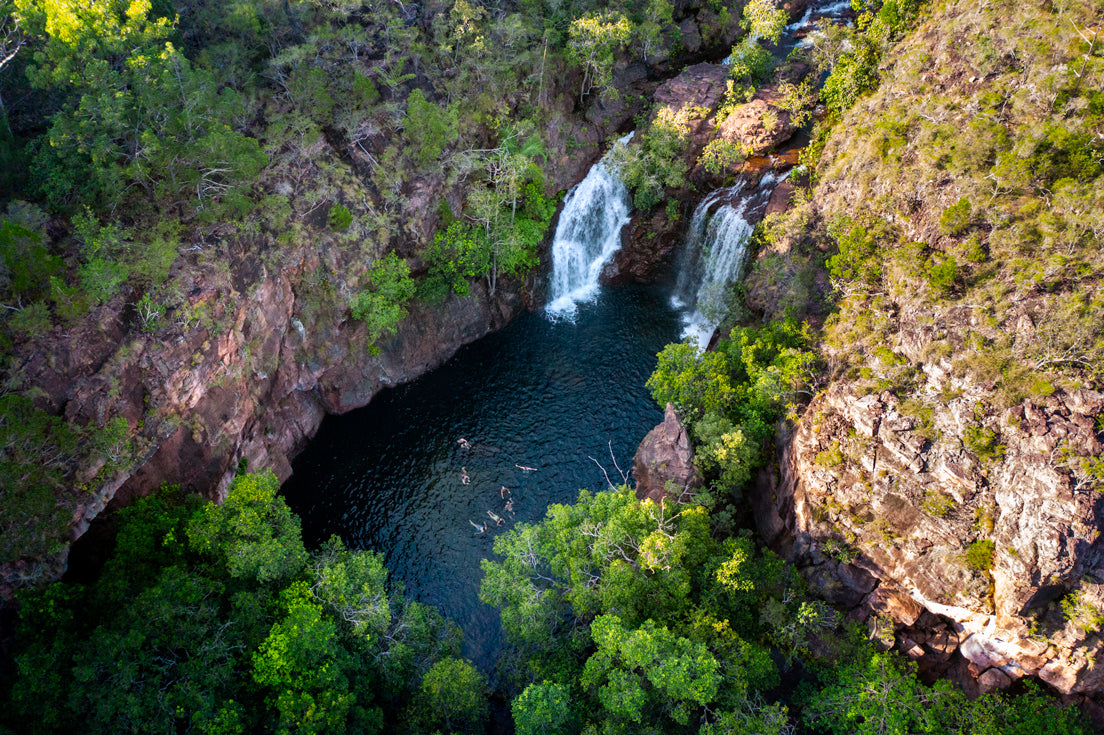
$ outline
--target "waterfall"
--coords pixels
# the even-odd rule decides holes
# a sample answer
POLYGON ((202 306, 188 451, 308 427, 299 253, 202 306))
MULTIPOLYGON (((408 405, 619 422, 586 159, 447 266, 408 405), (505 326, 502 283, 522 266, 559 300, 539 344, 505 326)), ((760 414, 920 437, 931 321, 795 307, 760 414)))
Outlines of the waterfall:
MULTIPOLYGON (((548 309, 549 314, 569 317, 574 314, 577 303, 593 298, 597 291, 599 277, 604 266, 621 245, 620 231, 630 218, 631 202, 627 189, 606 165, 605 157, 592 167, 585 178, 568 193, 556 230, 552 246, 553 269, 548 309)), ((628 143, 634 133, 630 133, 618 141, 623 145, 628 143)))
POLYGON ((683 339, 694 337, 702 348, 706 346, 724 314, 724 298, 730 284, 740 276, 746 257, 746 246, 756 223, 761 217, 775 185, 784 177, 770 172, 763 175, 758 185, 748 189, 745 182, 732 187, 716 190, 704 199, 695 209, 680 262, 679 273, 672 304, 683 311, 683 339))

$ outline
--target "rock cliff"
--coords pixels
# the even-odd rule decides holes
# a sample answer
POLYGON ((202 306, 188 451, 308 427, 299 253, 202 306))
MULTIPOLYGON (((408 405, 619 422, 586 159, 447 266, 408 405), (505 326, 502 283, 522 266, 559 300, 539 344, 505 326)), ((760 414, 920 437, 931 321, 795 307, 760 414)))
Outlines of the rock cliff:
MULTIPOLYGON (((1043 403, 1024 402, 990 419, 999 430, 1003 459, 981 456, 971 449, 970 430, 977 426, 978 400, 960 396, 935 412, 928 427, 907 414, 892 393, 857 395, 839 384, 816 398, 784 449, 781 474, 755 500, 756 519, 769 541, 783 546, 825 598, 847 607, 865 608, 865 616, 888 612, 901 627, 913 626, 924 609, 952 622, 948 630, 973 673, 987 687, 1035 674, 1066 694, 1100 689, 1102 675, 1091 665, 1101 646, 1090 611, 1099 604, 1104 565, 1099 534, 1101 500, 1062 459, 1066 455, 1099 456, 1104 450, 1092 421, 1104 408, 1104 394, 1085 390, 1053 395, 1043 403), (1063 615, 1056 602, 1074 594, 1086 616, 1063 615), (898 600, 890 608, 874 598, 879 595, 898 600)), ((922 646, 910 655, 946 660, 946 640, 939 646, 922 646)), ((916 643, 906 632, 896 641, 908 654, 916 643)))

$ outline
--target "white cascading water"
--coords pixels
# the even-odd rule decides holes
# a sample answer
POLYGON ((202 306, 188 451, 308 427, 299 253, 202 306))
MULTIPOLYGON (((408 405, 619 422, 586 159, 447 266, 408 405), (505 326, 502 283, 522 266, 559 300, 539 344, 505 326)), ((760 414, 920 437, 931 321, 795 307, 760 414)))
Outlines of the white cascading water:
MULTIPOLYGON (((630 221, 631 199, 626 188, 607 166, 604 158, 591 168, 586 177, 568 193, 552 243, 553 270, 547 311, 550 315, 570 318, 574 315, 577 303, 591 299, 597 294, 599 276, 604 266, 621 245, 621 228, 630 221)), ((631 140, 633 132, 620 139, 622 146, 631 140)))
POLYGON ((774 188, 783 177, 769 171, 763 175, 758 185, 746 192, 744 183, 712 192, 695 209, 680 262, 678 281, 672 301, 674 307, 683 310, 683 339, 694 337, 701 348, 706 347, 723 314, 724 298, 729 285, 740 276, 746 257, 746 246, 756 223, 760 218, 774 188))

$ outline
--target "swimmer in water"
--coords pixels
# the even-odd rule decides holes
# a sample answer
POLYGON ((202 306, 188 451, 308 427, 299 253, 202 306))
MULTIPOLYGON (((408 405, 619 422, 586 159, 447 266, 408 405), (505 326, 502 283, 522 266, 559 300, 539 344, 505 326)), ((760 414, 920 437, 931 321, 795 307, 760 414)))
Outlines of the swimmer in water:
POLYGON ((510 500, 506 502, 505 508, 508 512, 513 513, 513 502, 511 498, 510 500))
POLYGON ((488 509, 487 513, 490 518, 496 522, 496 525, 500 526, 504 524, 505 520, 488 509))
POLYGON ((486 522, 481 525, 475 523, 469 519, 469 523, 482 535, 486 530, 486 522))
POLYGON ((470 479, 467 472, 466 473, 466 468, 462 468, 462 474, 461 478, 464 485, 469 485, 470 479))
POLYGON ((470 449, 471 445, 469 441, 465 438, 462 437, 456 441, 462 449, 470 449))
POLYGON ((504 498, 506 494, 510 494, 511 492, 509 489, 504 486, 503 486, 501 487, 500 488, 500 498, 504 498))
POLYGON ((517 464, 514 466, 524 471, 537 471, 537 468, 530 467, 524 466, 517 464))

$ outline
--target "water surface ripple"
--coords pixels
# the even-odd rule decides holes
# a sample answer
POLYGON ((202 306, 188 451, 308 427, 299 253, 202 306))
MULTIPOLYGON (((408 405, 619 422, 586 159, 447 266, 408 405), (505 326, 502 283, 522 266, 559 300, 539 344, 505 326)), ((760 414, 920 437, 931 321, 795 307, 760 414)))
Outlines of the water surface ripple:
POLYGON ((436 606, 461 625, 465 635, 465 654, 489 673, 503 642, 496 610, 478 602, 479 560, 491 555, 494 537, 517 522, 541 519, 549 503, 573 502, 580 488, 599 490, 607 485, 601 470, 589 457, 598 459, 618 482, 607 445, 610 441, 621 468, 629 472, 637 443, 663 416, 643 385, 654 368, 656 352, 679 335, 678 315, 669 306, 669 293, 657 287, 627 286, 602 290, 596 301, 580 305, 575 321, 551 320, 540 313, 527 313, 499 332, 463 348, 444 366, 412 383, 379 393, 369 406, 342 416, 328 417, 307 450, 293 462, 294 474, 282 490, 286 499, 303 520, 304 537, 311 547, 337 533, 352 547, 381 551, 392 575, 413 598, 436 606), (481 536, 468 521, 490 524, 481 536), (496 527, 487 510, 506 519, 496 527), (472 444, 467 450, 457 442, 462 437, 472 444), (513 514, 504 506, 512 498, 513 514))

